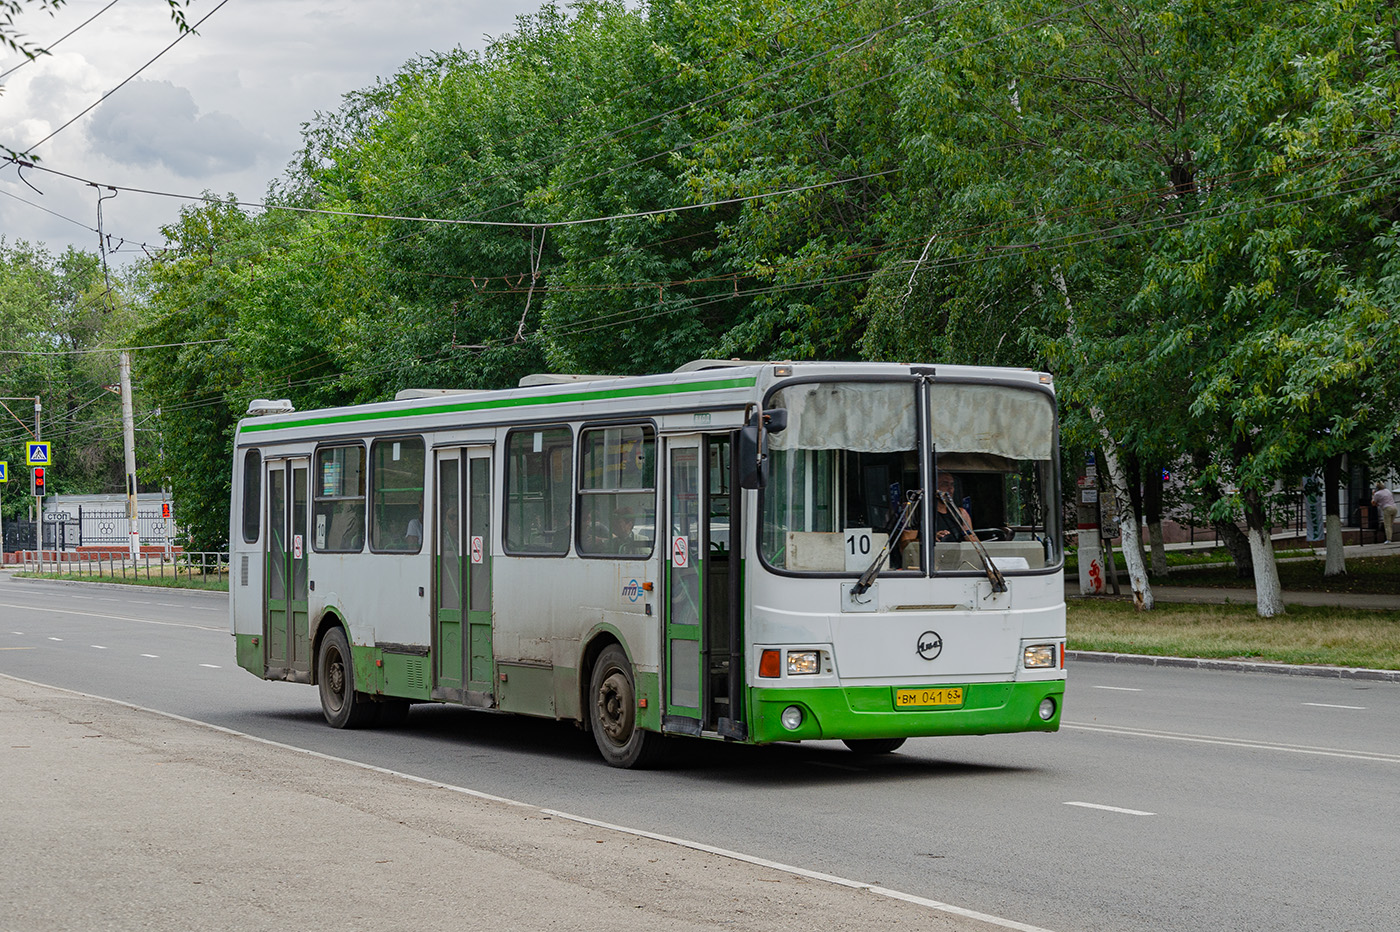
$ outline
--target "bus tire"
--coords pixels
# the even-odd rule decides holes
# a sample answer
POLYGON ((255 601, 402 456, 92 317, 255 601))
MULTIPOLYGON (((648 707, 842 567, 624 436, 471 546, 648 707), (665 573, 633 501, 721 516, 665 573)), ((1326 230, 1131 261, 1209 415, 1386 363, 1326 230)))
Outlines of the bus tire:
POLYGON ((611 767, 634 768, 652 766, 660 760, 662 753, 662 736, 637 727, 636 718, 637 707, 635 681, 632 668, 621 645, 611 644, 601 652, 592 669, 589 694, 589 718, 596 745, 604 759, 611 767))
POLYGON ((317 683, 324 717, 333 728, 360 728, 371 724, 377 716, 378 709, 370 697, 355 690, 353 664, 346 634, 342 628, 336 627, 327 632, 321 643, 317 658, 317 683))
POLYGON ((891 753, 897 750, 905 743, 906 739, 902 738, 870 739, 846 739, 842 741, 850 751, 863 756, 871 756, 891 753))

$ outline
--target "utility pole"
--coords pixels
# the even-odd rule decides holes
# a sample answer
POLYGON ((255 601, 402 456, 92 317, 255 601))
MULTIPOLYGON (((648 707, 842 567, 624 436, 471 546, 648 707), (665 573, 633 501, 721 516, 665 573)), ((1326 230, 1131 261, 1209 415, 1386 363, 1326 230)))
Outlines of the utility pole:
POLYGON ((134 433, 134 421, 131 390, 130 357, 128 349, 120 352, 120 390, 123 428, 127 493, 127 512, 129 527, 129 552, 133 562, 138 558, 140 549, 137 510, 137 494, 134 433))
MULTIPOLYGON (((37 548, 42 555, 43 547, 43 527, 42 496, 36 496, 35 501, 36 519, 36 540, 37 548)), ((42 441, 41 426, 41 396, 35 396, 34 400, 35 420, 35 442, 42 441)))

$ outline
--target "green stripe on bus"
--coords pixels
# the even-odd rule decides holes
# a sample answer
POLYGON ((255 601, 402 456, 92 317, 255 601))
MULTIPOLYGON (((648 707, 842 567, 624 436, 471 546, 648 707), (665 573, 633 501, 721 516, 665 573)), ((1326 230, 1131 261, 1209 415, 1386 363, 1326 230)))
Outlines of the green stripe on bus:
POLYGON ((426 416, 573 402, 688 393, 704 391, 753 388, 758 379, 750 377, 728 379, 680 385, 671 384, 557 394, 535 397, 502 398, 416 407, 400 410, 331 415, 312 416, 289 422, 248 424, 241 429, 246 433, 421 416, 426 416))

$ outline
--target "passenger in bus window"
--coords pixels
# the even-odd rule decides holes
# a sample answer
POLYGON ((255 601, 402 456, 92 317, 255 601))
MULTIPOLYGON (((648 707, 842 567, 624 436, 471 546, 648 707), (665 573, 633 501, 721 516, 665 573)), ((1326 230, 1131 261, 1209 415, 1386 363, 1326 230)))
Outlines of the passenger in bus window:
POLYGON ((408 522, 404 537, 405 547, 410 550, 417 550, 420 548, 423 534, 423 527, 420 517, 415 515, 408 522))
POLYGON ((634 538, 633 531, 635 524, 635 519, 630 509, 623 507, 615 511, 612 518, 612 537, 609 552, 617 554, 634 554, 641 543, 634 538))
MULTIPOLYGON (((953 498, 955 490, 955 478, 950 472, 939 472, 937 486, 939 493, 937 500, 934 527, 936 542, 957 542, 976 539, 975 535, 964 534, 962 527, 955 516, 949 510, 943 499, 943 493, 953 498)), ((966 509, 958 505, 958 511, 967 527, 971 529, 971 519, 966 509)))

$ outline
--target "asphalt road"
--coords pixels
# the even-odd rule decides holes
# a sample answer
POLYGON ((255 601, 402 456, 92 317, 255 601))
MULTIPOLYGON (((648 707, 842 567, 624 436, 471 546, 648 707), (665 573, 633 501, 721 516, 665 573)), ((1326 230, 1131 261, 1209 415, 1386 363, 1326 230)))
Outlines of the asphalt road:
POLYGON ((915 740, 887 759, 862 763, 836 743, 749 748, 695 742, 668 770, 626 773, 603 766, 587 735, 565 724, 416 705, 405 729, 346 733, 323 726, 314 687, 262 682, 235 666, 223 595, 16 580, 0 572, 0 673, 154 708, 292 745, 625 826, 687 839, 890 888, 1054 930, 1393 930, 1400 873, 1400 684, 1078 663, 1071 672, 1063 730, 1058 734, 915 740))

